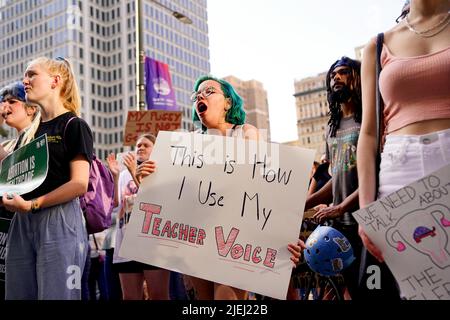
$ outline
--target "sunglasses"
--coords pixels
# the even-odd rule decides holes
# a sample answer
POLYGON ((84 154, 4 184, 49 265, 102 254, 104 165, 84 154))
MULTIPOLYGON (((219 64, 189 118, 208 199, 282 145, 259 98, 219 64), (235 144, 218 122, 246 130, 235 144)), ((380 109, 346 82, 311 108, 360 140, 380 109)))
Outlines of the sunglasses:
POLYGON ((198 96, 199 94, 206 98, 215 93, 224 94, 222 93, 217 91, 217 89, 211 86, 209 87, 207 87, 200 91, 194 92, 192 94, 190 98, 192 103, 194 103, 198 101, 198 96))
POLYGON ((61 56, 59 56, 54 59, 57 61, 58 61, 62 62, 68 66, 70 66, 69 61, 63 57, 61 56))

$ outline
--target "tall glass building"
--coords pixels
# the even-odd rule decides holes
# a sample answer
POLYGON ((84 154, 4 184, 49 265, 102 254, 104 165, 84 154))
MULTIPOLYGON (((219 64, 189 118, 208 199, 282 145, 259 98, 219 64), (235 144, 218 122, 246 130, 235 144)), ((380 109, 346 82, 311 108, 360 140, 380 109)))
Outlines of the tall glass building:
MULTIPOLYGON (((21 78, 28 62, 38 56, 56 57, 61 56, 68 58, 72 62, 82 97, 82 116, 90 125, 94 133, 95 149, 98 156, 104 160, 108 152, 119 152, 123 150, 123 134, 128 110, 137 110, 135 54, 136 50, 135 19, 135 1, 103 0, 0 0, 0 87, 21 78)), ((143 0, 142 5, 142 20, 144 47, 146 55, 169 65, 178 105, 183 113, 183 128, 191 129, 191 106, 189 98, 195 79, 199 76, 210 72, 207 15, 207 0, 143 0), (194 22, 189 25, 184 24, 173 16, 171 10, 182 13, 194 22)))

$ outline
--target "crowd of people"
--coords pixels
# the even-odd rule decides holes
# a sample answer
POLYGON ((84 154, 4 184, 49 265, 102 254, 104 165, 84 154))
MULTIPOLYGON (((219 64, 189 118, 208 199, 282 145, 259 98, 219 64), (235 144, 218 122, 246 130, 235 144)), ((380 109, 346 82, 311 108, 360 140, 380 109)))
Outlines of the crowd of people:
MULTIPOLYGON (((69 61, 63 58, 51 59, 42 57, 29 62, 22 81, 10 84, 0 90, 1 112, 6 124, 17 130, 17 138, 4 142, 0 148, 0 160, 42 134, 47 133, 49 156, 48 174, 44 182, 35 190, 22 196, 2 194, 2 210, 9 212, 12 219, 7 242, 6 267, 6 299, 86 299, 123 300, 155 299, 245 300, 251 295, 244 290, 163 269, 119 256, 119 251, 140 183, 156 170, 156 163, 150 159, 156 137, 150 134, 141 135, 136 142, 136 151, 124 154, 122 170, 116 154, 109 155, 106 161, 114 179, 115 191, 112 227, 100 234, 88 235, 78 197, 86 193, 93 152, 93 135, 88 125, 80 116, 80 98, 75 77, 69 61), (68 287, 66 270, 70 266, 78 266, 83 272, 82 286, 68 287)), ((346 57, 340 58, 330 66, 326 79, 329 119, 326 135, 326 152, 312 175, 304 211, 313 210, 312 220, 331 226, 342 233, 350 242, 356 259, 343 272, 346 299, 402 299, 396 280, 383 260, 383 255, 352 216, 355 211, 450 163, 450 27, 450 3, 446 0, 408 0, 402 10, 401 21, 393 28, 385 32, 380 58, 382 70, 379 77, 376 71, 377 50, 376 38, 371 38, 365 49, 362 62, 346 57), (364 284, 367 266, 377 264, 382 271, 381 289, 369 290, 364 284), (377 146, 376 108, 377 80, 383 101, 381 141, 377 146), (379 173, 376 165, 378 148, 382 149, 379 173)), ((251 140, 260 140, 257 128, 245 122, 244 101, 227 81, 210 76, 202 76, 194 82, 192 98, 193 123, 200 123, 198 133, 240 137, 251 140)), ((294 270, 301 261, 305 243, 300 239, 286 245, 294 270)), ((288 299, 298 299, 292 282, 288 294, 288 299)))

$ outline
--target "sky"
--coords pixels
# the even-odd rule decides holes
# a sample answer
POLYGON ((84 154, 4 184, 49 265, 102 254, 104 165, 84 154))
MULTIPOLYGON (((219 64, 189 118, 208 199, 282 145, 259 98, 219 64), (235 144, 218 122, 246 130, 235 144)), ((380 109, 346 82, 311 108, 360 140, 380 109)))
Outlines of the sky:
POLYGON ((233 75, 243 80, 255 79, 263 83, 268 95, 269 110, 271 126, 271 141, 282 142, 297 140, 294 81, 326 71, 334 61, 344 55, 354 58, 356 47, 366 44, 371 37, 394 26, 405 0, 208 0, 208 16, 211 74, 218 77, 233 75))

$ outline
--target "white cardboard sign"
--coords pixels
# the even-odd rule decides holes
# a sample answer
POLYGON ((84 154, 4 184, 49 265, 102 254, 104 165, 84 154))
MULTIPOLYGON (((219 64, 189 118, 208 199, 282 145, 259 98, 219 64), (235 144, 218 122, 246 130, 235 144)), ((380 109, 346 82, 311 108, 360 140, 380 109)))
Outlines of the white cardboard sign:
POLYGON ((231 137, 160 131, 151 157, 157 164, 157 171, 143 180, 136 198, 131 216, 120 252, 120 256, 205 279, 276 298, 285 300, 292 267, 287 245, 298 239, 314 151, 272 143, 252 141, 231 137))
POLYGON ((369 237, 382 252, 385 260, 399 284, 403 296, 409 299, 431 300, 450 299, 450 164, 431 174, 371 204, 365 208, 353 213, 354 217, 362 226, 369 237))

